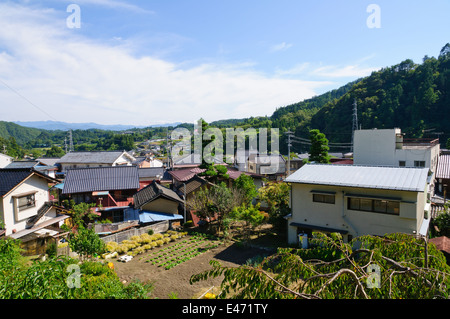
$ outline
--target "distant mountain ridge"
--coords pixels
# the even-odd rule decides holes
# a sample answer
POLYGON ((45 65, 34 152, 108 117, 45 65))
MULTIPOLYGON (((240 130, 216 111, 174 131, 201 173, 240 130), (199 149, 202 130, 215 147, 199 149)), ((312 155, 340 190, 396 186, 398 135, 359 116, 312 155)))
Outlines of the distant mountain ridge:
POLYGON ((70 123, 59 121, 47 121, 18 121, 12 122, 24 127, 34 128, 48 130, 60 130, 64 131, 73 130, 78 130, 97 129, 115 131, 122 131, 137 128, 154 127, 175 126, 181 123, 157 124, 144 126, 128 125, 119 124, 113 125, 108 125, 95 123, 91 122, 87 123, 70 123))

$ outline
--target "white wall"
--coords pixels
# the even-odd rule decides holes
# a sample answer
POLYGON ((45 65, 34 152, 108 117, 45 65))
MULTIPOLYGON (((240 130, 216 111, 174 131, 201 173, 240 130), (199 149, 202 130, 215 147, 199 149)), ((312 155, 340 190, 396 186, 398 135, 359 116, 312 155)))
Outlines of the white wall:
POLYGON ((13 159, 10 157, 6 155, 0 153, 0 168, 4 168, 11 163, 12 163, 13 159))
POLYGON ((396 132, 395 129, 375 129, 371 130, 359 130, 355 131, 354 140, 354 152, 353 156, 355 165, 373 165, 394 166, 398 166, 398 162, 395 163, 396 132))
POLYGON ((35 216, 44 203, 49 200, 48 187, 48 181, 40 177, 33 175, 11 193, 4 197, 1 203, 2 214, 0 215, 6 226, 6 235, 10 235, 14 228, 17 232, 25 229, 26 222, 30 217, 35 216), (13 197, 28 193, 36 191, 35 195, 36 206, 19 212, 15 210, 15 203, 16 199, 13 197))
POLYGON ((354 165, 376 165, 399 166, 399 161, 405 161, 405 167, 414 167, 414 161, 425 161, 425 167, 430 168, 433 172, 435 171, 440 150, 439 144, 431 147, 423 146, 408 146, 401 143, 397 144, 397 134, 401 134, 401 129, 375 129, 371 130, 359 130, 355 131, 354 144, 354 165), (400 149, 396 146, 402 146, 400 149))
POLYGON ((418 232, 422 223, 423 219, 425 201, 423 192, 411 192, 374 189, 328 186, 291 183, 292 193, 291 202, 292 216, 288 221, 288 239, 289 243, 297 243, 297 227, 289 226, 291 222, 336 229, 345 230, 354 237, 368 234, 384 236, 387 233, 402 232, 410 234, 414 231, 418 232), (400 215, 393 215, 380 213, 352 210, 348 209, 346 194, 354 194, 381 197, 386 199, 393 198, 401 198, 400 215), (335 192, 335 204, 313 202, 313 191, 335 192))

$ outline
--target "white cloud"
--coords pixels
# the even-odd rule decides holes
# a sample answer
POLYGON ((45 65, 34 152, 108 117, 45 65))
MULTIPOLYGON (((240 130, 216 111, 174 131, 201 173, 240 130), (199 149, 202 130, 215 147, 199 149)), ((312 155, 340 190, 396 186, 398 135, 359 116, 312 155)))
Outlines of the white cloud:
POLYGON ((300 78, 307 77, 311 79, 317 78, 335 80, 333 79, 344 78, 344 79, 351 78, 356 79, 362 77, 370 75, 372 72, 381 69, 378 67, 364 66, 359 63, 366 60, 369 58, 363 58, 351 65, 315 65, 312 63, 306 63, 298 64, 288 69, 278 69, 274 72, 280 76, 295 76, 296 78, 300 78))
POLYGON ((285 51, 292 47, 293 45, 294 44, 283 42, 272 46, 270 49, 271 52, 285 51))
POLYGON ((326 84, 319 81, 304 81, 265 76, 246 66, 234 65, 204 64, 187 67, 149 56, 136 57, 133 45, 116 46, 95 42, 82 37, 65 26, 64 14, 46 9, 33 9, 14 5, 0 4, 0 58, 1 80, 20 94, 20 96, 0 83, 0 95, 2 120, 48 120, 49 114, 54 119, 70 122, 94 122, 110 124, 117 123, 143 125, 165 122, 193 122, 201 117, 208 121, 272 114, 276 107, 300 101, 316 94, 315 90, 326 84))

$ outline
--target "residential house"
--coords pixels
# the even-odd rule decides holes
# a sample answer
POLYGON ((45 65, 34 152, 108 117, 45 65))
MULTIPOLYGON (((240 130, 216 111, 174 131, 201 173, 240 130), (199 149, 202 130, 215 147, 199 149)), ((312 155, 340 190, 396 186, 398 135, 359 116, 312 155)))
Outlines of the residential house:
POLYGON ((450 154, 441 154, 438 159, 438 163, 436 173, 436 179, 437 183, 436 191, 439 195, 443 196, 442 203, 447 200, 450 196, 450 154))
POLYGON ((427 212, 430 208, 427 200, 428 168, 415 168, 325 164, 307 164, 285 179, 291 186, 291 214, 286 217, 288 221, 288 243, 296 243, 303 238, 309 237, 313 231, 332 232, 337 232, 342 234, 346 240, 363 235, 381 235, 398 232, 423 235, 427 233, 430 219, 427 212))
POLYGON ((398 127, 393 129, 382 129, 360 130, 355 131, 354 140, 354 156, 353 160, 355 165, 378 165, 400 167, 424 167, 429 169, 431 173, 429 186, 431 199, 435 191, 435 177, 440 149, 439 139, 424 138, 418 139, 412 139, 404 138, 404 135, 398 127))
POLYGON ((359 165, 377 165, 401 167, 424 167, 429 168, 432 172, 436 171, 437 164, 440 151, 439 139, 406 139, 399 128, 393 129, 384 129, 356 130, 354 137, 354 164, 359 165))
POLYGON ((161 185, 158 182, 154 181, 153 182, 138 192, 133 196, 134 200, 134 206, 127 209, 124 213, 128 216, 127 219, 138 219, 141 224, 145 224, 162 221, 173 221, 182 220, 184 217, 178 213, 182 210, 182 205, 184 205, 183 199, 174 191, 166 187, 161 185))
POLYGON ((236 152, 233 163, 235 168, 239 170, 240 171, 248 172, 248 162, 250 155, 258 155, 260 151, 251 149, 252 150, 239 150, 239 148, 236 152))
POLYGON ((137 159, 125 151, 94 151, 92 152, 70 152, 64 155, 58 162, 61 167, 61 171, 65 173, 68 169, 79 168, 101 167, 122 166, 131 166, 137 159))
POLYGON ((164 167, 151 167, 143 168, 139 167, 138 170, 139 180, 140 184, 140 188, 142 188, 146 186, 155 180, 159 181, 160 184, 171 184, 172 182, 172 177, 164 167))
POLYGON ((65 210, 50 201, 49 190, 49 186, 58 182, 58 181, 41 172, 28 168, 5 169, 0 169, 0 220, 4 224, 3 231, 4 235, 21 240, 23 244, 33 248, 31 252, 32 254, 45 252, 46 244, 48 240, 56 240, 65 233, 59 228, 69 216, 64 214, 65 210))
POLYGON ((35 170, 43 173, 50 176, 50 177, 55 178, 57 174, 55 174, 58 169, 56 166, 50 166, 38 160, 23 160, 21 161, 14 161, 12 162, 7 166, 4 168, 20 168, 29 169, 33 168, 35 170))
POLYGON ((14 159, 6 154, 0 153, 0 168, 4 168, 11 163, 14 159))
POLYGON ((285 158, 281 154, 275 155, 268 155, 254 154, 250 154, 248 161, 248 172, 265 176, 269 179, 276 180, 280 180, 286 173, 287 166, 285 158))
POLYGON ((153 156, 147 155, 145 156, 140 156, 136 157, 135 156, 136 160, 133 164, 141 168, 162 168, 164 165, 164 163, 153 156))
POLYGON ((94 203, 98 206, 104 207, 119 207, 133 205, 133 195, 140 189, 138 169, 136 166, 112 166, 110 167, 97 167, 70 169, 67 172, 62 191, 62 197, 72 199, 77 203, 85 202, 88 203, 94 203))

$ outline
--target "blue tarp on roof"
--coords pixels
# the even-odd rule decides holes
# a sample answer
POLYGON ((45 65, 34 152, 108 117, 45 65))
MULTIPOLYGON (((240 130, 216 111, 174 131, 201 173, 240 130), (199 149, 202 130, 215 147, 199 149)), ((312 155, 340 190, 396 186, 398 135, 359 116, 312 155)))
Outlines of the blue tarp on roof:
POLYGON ((170 220, 178 220, 183 219, 183 216, 182 216, 178 214, 171 214, 158 212, 148 211, 141 211, 139 214, 139 221, 142 223, 156 222, 170 220))
POLYGON ((131 208, 124 209, 124 221, 133 220, 139 220, 140 223, 146 223, 163 221, 170 220, 178 220, 183 219, 183 216, 178 214, 172 214, 153 211, 144 211, 131 208))

